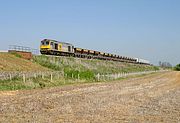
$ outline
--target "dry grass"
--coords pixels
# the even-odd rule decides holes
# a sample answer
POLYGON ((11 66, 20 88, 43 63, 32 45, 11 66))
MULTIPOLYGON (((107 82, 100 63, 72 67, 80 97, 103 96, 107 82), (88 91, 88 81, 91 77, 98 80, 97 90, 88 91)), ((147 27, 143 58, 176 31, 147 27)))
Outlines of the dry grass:
POLYGON ((16 57, 17 56, 7 53, 0 53, 0 71, 41 71, 48 70, 48 69, 43 67, 38 64, 31 62, 31 61, 16 57))

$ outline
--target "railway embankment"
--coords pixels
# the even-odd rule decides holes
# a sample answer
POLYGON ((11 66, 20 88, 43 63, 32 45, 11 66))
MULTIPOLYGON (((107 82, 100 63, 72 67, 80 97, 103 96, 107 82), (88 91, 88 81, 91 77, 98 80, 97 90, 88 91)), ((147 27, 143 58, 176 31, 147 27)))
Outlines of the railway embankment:
POLYGON ((56 71, 62 71, 66 74, 73 73, 75 74, 80 73, 89 72, 93 74, 103 74, 112 73, 110 74, 117 73, 122 73, 120 72, 128 73, 133 72, 148 71, 159 70, 159 68, 154 66, 138 64, 127 63, 123 62, 111 61, 104 60, 90 59, 79 58, 69 57, 57 56, 59 57, 53 56, 49 56, 42 55, 38 56, 34 56, 33 61, 43 66, 56 71))
POLYGON ((38 71, 46 71, 50 69, 47 68, 42 66, 37 63, 33 62, 29 60, 24 60, 26 59, 21 58, 21 56, 15 53, 10 53, 0 52, 0 72, 16 72, 20 71, 18 72, 31 71, 31 72, 38 71))
POLYGON ((86 59, 70 57, 56 56, 47 56, 43 55, 33 56, 33 59, 30 61, 22 58, 16 54, 0 53, 0 90, 10 90, 29 89, 51 87, 69 84, 75 84, 91 82, 96 82, 99 80, 104 81, 108 81, 125 77, 129 73, 135 73, 140 72, 155 71, 159 69, 157 67, 137 64, 133 64, 113 61, 108 61, 93 59, 86 59), (99 79, 98 76, 96 76, 99 75, 99 79))

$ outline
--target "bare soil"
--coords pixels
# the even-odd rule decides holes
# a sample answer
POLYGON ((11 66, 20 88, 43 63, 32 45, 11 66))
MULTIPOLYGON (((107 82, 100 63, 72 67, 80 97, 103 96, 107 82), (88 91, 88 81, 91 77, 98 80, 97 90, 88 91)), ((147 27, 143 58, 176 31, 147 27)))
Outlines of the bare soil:
POLYGON ((176 123, 180 122, 180 72, 167 72, 163 73, 159 73, 145 76, 141 77, 133 78, 126 80, 121 80, 113 82, 105 83, 86 84, 80 85, 73 85, 61 87, 42 89, 31 90, 21 91, 0 91, 0 122, 7 123, 23 123, 27 122, 40 123, 38 122, 47 123, 61 122, 72 123, 118 123, 122 122, 135 123, 143 122, 150 123, 159 122, 172 123, 176 123))
POLYGON ((14 72, 19 71, 47 71, 48 69, 39 65, 40 64, 33 63, 32 61, 23 59, 24 58, 19 58, 14 55, 13 55, 9 53, 4 53, 0 52, 0 72, 8 71, 11 72, 16 71, 14 72))

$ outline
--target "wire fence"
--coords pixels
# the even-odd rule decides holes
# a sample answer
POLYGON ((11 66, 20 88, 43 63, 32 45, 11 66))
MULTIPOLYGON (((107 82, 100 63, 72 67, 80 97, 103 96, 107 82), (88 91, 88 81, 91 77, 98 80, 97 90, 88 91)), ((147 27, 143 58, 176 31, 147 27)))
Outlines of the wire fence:
MULTIPOLYGON (((52 80, 55 79, 68 78, 75 80, 79 80, 82 79, 80 75, 78 74, 76 78, 73 74, 72 72, 72 75, 68 76, 66 76, 68 75, 63 73, 65 72, 53 72, 49 71, 45 72, 39 71, 37 72, 0 72, 0 80, 8 80, 12 81, 13 79, 18 78, 22 81, 25 82, 28 80, 26 79, 33 78, 42 78, 42 79, 46 78, 50 80, 50 81, 54 81, 52 80)), ((159 71, 147 71, 139 72, 125 73, 125 72, 113 74, 99 74, 99 73, 95 75, 95 81, 106 81, 115 80, 126 77, 137 75, 148 74, 158 72, 164 72, 168 70, 161 70, 159 71)))
POLYGON ((44 72, 41 71, 37 72, 0 72, 0 80, 11 80, 20 78, 20 79, 24 81, 22 82, 26 82, 27 79, 32 78, 36 78, 40 77, 43 78, 47 77, 52 79, 53 76, 57 76, 61 77, 59 76, 64 76, 63 73, 64 72, 49 72, 51 71, 44 72))
POLYGON ((125 72, 112 74, 97 74, 96 76, 96 80, 99 81, 103 81, 114 80, 127 77, 132 76, 138 75, 149 74, 159 72, 164 72, 168 70, 160 70, 158 71, 147 71, 135 72, 129 73, 125 72))

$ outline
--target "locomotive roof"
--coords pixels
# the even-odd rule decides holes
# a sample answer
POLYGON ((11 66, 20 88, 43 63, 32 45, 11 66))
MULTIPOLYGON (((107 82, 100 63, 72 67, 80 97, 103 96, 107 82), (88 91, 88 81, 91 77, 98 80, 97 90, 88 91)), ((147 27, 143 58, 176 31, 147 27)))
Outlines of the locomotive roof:
POLYGON ((50 39, 45 39, 42 41, 51 41, 59 43, 67 44, 68 45, 72 45, 72 44, 60 41, 58 41, 50 39))

